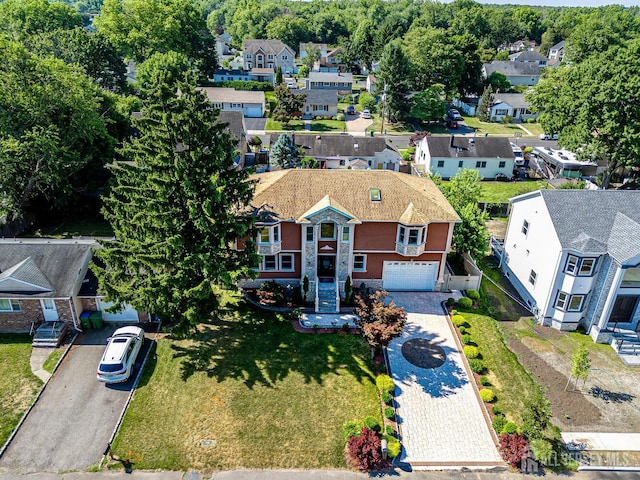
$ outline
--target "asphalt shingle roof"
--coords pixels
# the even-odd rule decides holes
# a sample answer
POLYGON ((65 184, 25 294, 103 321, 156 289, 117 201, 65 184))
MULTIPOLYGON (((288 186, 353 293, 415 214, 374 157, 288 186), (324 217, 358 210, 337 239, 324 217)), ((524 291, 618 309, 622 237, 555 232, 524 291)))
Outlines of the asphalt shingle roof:
POLYGON ((541 190, 540 194, 545 202, 560 242, 563 248, 575 249, 585 253, 607 253, 622 264, 640 255, 640 191, 588 190, 541 190))
POLYGON ((290 169, 253 175, 251 180, 257 180, 256 190, 252 205, 274 213, 281 220, 298 220, 310 212, 314 212, 322 205, 338 205, 357 221, 399 221, 403 218, 420 219, 425 222, 456 222, 460 220, 457 214, 439 190, 430 179, 384 170, 336 170, 290 169), (370 196, 370 188, 378 188, 381 192, 381 201, 371 201, 370 196))
POLYGON ((295 50, 279 40, 255 39, 246 39, 244 42, 244 53, 252 54, 260 49, 267 54, 272 54, 277 55, 285 48, 289 49, 292 53, 295 50))
POLYGON ((506 103, 512 107, 520 109, 524 108, 528 109, 530 107, 530 103, 525 100, 524 94, 518 93, 500 93, 494 95, 494 105, 498 103, 502 102, 506 103))
POLYGON ((511 159, 515 158, 509 140, 503 137, 477 137, 473 138, 457 136, 448 137, 440 136, 425 137, 432 158, 451 158, 455 157, 470 158, 498 158, 511 159), (469 143, 471 139, 474 143, 469 143))
POLYGON ((540 67, 537 63, 531 62, 498 61, 494 61, 483 65, 487 78, 494 72, 499 72, 508 76, 514 76, 518 75, 523 76, 538 76, 542 73, 540 67))
MULTIPOLYGON (((375 153, 384 151, 387 147, 386 140, 381 137, 354 137, 350 135, 319 135, 297 134, 296 132, 294 139, 295 144, 300 147, 304 148, 307 155, 317 157, 335 158, 342 157, 373 157, 375 153)), ((272 134, 270 138, 270 143, 274 144, 281 134, 272 134)))
POLYGON ((296 89, 291 92, 297 94, 302 94, 307 95, 307 99, 306 104, 315 105, 337 105, 338 101, 338 91, 336 90, 310 89, 312 90, 307 89, 303 90, 299 89, 296 89))
POLYGON ((310 82, 353 82, 353 77, 351 73, 339 72, 310 72, 308 77, 310 82))
POLYGON ((75 294, 74 289, 85 267, 92 248, 98 244, 91 241, 78 241, 72 240, 66 241, 21 239, 17 241, 13 240, 0 240, 0 271, 9 282, 5 285, 0 281, 0 292, 11 293, 13 297, 68 297, 75 294), (16 291, 17 281, 32 283, 44 288, 21 289, 16 291))

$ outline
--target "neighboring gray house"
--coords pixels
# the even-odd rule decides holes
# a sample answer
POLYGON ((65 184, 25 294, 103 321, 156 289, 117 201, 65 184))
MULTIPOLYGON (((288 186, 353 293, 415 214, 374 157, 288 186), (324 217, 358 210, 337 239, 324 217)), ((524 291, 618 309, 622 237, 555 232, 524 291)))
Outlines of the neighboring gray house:
MULTIPOLYGON (((321 135, 293 134, 294 143, 303 151, 305 156, 312 156, 318 161, 320 168, 333 169, 346 169, 350 167, 354 169, 371 169, 399 171, 402 164, 402 156, 395 147, 387 143, 383 137, 354 137, 350 135, 321 135)), ((277 141, 279 134, 272 134, 271 145, 277 141)))
POLYGON ((640 341, 637 334, 640 329, 640 208, 640 191, 584 190, 542 190, 513 197, 506 237, 503 244, 494 242, 493 246, 502 258, 501 267, 516 289, 541 323, 562 330, 574 330, 581 325, 596 342, 612 344, 625 362, 640 365, 640 341))
POLYGON ((353 81, 353 77, 351 73, 331 72, 310 72, 307 81, 307 89, 312 90, 318 89, 331 90, 338 90, 340 94, 348 94, 352 93, 353 81))
POLYGON ((237 81, 249 81, 266 82, 275 85, 275 73, 272 69, 254 68, 250 71, 244 70, 237 70, 219 69, 215 70, 213 80, 214 82, 237 81))
POLYGON ((241 111, 245 117, 250 117, 254 118, 263 116, 266 108, 265 95, 263 91, 242 91, 231 88, 217 87, 201 87, 197 89, 204 92, 214 107, 224 111, 241 111))
POLYGON ((333 117, 337 115, 338 94, 338 90, 292 90, 292 93, 297 94, 304 94, 308 96, 303 111, 303 118, 307 118, 319 116, 324 116, 333 117))
POLYGON ((534 114, 529 111, 530 103, 525 100, 524 94, 518 93, 499 93, 494 95, 494 101, 491 108, 490 117, 491 121, 501 121, 504 116, 510 116, 515 120, 526 120, 530 118, 537 118, 539 114, 538 113, 534 114))
POLYGON ((275 71, 277 67, 281 67, 283 73, 294 71, 295 52, 292 48, 286 45, 279 40, 249 39, 244 41, 244 69, 251 70, 254 68, 266 68, 275 71))
POLYGON ((523 51, 509 55, 509 59, 514 62, 529 63, 537 63, 541 67, 547 66, 548 58, 535 51, 525 50, 527 51, 523 51))
POLYGON ((508 138, 501 137, 459 137, 453 135, 449 137, 443 136, 428 136, 422 139, 416 146, 414 161, 415 170, 431 174, 438 174, 444 179, 452 178, 461 169, 468 168, 477 169, 484 179, 493 179, 499 174, 511 177, 513 172, 515 156, 508 138))
POLYGON ((237 142, 236 147, 239 155, 233 161, 241 168, 244 166, 244 156, 247 151, 246 130, 243 113, 239 111, 221 111, 218 116, 218 121, 222 123, 227 123, 228 125, 226 129, 237 142))
POLYGON ((483 64, 483 74, 486 79, 494 72, 498 72, 504 74, 511 85, 518 85, 533 86, 538 83, 541 73, 541 66, 534 62, 502 61, 495 60, 490 63, 483 64))

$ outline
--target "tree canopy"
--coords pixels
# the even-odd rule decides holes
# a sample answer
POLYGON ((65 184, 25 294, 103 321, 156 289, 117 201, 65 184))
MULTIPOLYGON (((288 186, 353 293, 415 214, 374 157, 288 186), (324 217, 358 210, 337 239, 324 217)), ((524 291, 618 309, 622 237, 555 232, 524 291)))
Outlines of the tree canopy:
POLYGON ((159 83, 151 87, 142 109, 142 118, 136 123, 141 135, 127 142, 120 152, 127 162, 117 162, 111 169, 114 176, 110 191, 104 202, 104 215, 113 227, 117 240, 103 242, 96 255, 105 266, 94 265, 102 291, 110 301, 129 303, 140 310, 157 314, 165 321, 185 328, 207 320, 218 305, 217 285, 231 287, 240 276, 253 276, 252 269, 258 262, 252 239, 254 235, 253 218, 247 208, 253 196, 253 184, 247 180, 248 172, 234 168, 234 140, 217 119, 218 113, 190 81, 179 82, 179 92, 160 79, 159 83), (233 248, 234 241, 246 238, 243 250, 233 248))

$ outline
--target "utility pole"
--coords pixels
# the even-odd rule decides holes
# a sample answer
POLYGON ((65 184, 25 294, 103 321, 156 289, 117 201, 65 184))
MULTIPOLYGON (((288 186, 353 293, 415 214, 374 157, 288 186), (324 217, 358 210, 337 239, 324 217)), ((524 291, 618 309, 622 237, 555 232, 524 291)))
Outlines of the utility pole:
POLYGON ((380 135, 384 134, 383 133, 384 127, 384 119, 386 103, 387 87, 387 86, 386 82, 383 91, 382 99, 381 120, 381 126, 380 135))

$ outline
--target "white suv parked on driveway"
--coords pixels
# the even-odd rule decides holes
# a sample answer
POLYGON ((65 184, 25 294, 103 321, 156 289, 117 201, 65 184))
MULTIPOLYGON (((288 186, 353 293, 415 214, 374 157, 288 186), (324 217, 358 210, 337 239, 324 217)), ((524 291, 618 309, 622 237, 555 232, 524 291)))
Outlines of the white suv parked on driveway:
POLYGON ((109 339, 105 350, 97 370, 97 380, 106 383, 117 383, 126 381, 131 375, 134 363, 144 341, 144 333, 143 329, 135 326, 128 326, 117 329, 109 339))

